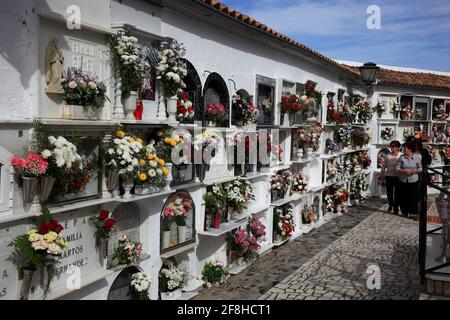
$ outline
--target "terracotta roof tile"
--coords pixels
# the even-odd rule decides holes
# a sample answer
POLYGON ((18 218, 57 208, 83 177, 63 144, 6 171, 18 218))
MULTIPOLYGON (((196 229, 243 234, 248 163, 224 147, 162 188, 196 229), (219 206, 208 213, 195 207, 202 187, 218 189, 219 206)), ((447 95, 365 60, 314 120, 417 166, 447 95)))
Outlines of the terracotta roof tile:
MULTIPOLYGON (((380 83, 389 84, 423 87, 450 89, 450 76, 441 75, 437 74, 422 72, 413 72, 393 70, 384 68, 380 68, 379 72, 377 77, 380 83)), ((360 75, 359 67, 344 65, 353 70, 360 75)))
POLYGON ((302 49, 311 53, 321 59, 355 76, 359 76, 359 73, 355 72, 355 70, 326 57, 314 50, 292 39, 287 36, 280 33, 266 25, 240 12, 221 3, 217 0, 196 0, 196 1, 215 9, 224 14, 241 21, 249 25, 276 37, 277 38, 288 42, 302 49))

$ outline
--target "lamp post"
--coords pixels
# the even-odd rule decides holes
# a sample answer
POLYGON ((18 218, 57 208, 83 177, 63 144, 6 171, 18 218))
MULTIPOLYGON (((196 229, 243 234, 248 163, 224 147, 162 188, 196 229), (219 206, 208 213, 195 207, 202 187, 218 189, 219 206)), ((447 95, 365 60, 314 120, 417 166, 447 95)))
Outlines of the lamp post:
POLYGON ((379 71, 380 67, 378 67, 375 63, 371 62, 368 62, 364 64, 365 65, 359 67, 359 68, 361 75, 362 80, 367 84, 372 84, 376 83, 377 75, 379 71))
POLYGON ((444 263, 446 263, 448 259, 447 255, 448 237, 448 232, 447 225, 448 227, 449 207, 449 200, 446 194, 442 193, 436 198, 436 204, 439 215, 442 222, 443 249, 442 254, 442 256, 439 256, 436 260, 436 261, 444 263))

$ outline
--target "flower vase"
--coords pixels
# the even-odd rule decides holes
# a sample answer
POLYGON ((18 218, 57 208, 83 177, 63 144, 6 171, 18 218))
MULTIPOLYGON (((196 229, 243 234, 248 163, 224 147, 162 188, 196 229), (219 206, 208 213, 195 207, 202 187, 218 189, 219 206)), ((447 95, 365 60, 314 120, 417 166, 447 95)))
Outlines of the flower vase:
POLYGON ((205 172, 204 168, 205 169, 202 164, 195 164, 195 168, 196 174, 195 181, 198 182, 203 181, 204 179, 205 172))
POLYGON ((181 293, 181 289, 178 289, 171 292, 161 292, 160 294, 161 296, 161 300, 176 300, 180 299, 182 294, 181 293))
POLYGON ((341 204, 337 204, 336 207, 336 211, 338 214, 342 212, 342 205, 341 204))
POLYGON ((40 200, 41 202, 45 202, 47 201, 53 187, 54 183, 56 180, 56 178, 55 177, 47 176, 41 176, 40 179, 40 200))
POLYGON ((217 127, 217 123, 214 121, 210 121, 210 120, 206 122, 206 126, 209 127, 217 127))
POLYGON ((165 191, 169 191, 171 190, 170 185, 173 180, 172 169, 173 171, 173 164, 171 163, 166 163, 165 166, 168 169, 169 173, 164 178, 164 180, 166 184, 164 189, 165 191))
POLYGON ((289 199, 291 193, 291 189, 292 187, 293 186, 289 185, 286 190, 285 194, 284 195, 284 199, 287 199, 285 200, 289 199))
POLYGON ((101 265, 103 265, 108 255, 108 240, 106 239, 97 239, 97 241, 99 252, 99 260, 101 265))
POLYGON ((119 172, 116 170, 107 170, 106 177, 106 185, 109 192, 113 192, 119 181, 119 172))
POLYGON ((22 185, 23 199, 26 203, 32 202, 34 198, 38 193, 39 178, 37 177, 22 177, 23 187, 22 185))
POLYGON ((178 225, 177 228, 178 244, 182 243, 186 241, 186 234, 187 226, 185 225, 178 225))
POLYGON ((221 213, 217 212, 214 214, 213 227, 213 228, 218 229, 220 226, 220 214, 221 213))
POLYGON ((303 150, 302 148, 298 148, 297 151, 296 156, 297 154, 297 160, 301 160, 303 157, 303 150))
POLYGON ((283 126, 286 127, 290 126, 290 117, 288 113, 284 113, 283 120, 283 126))
POLYGON ((129 120, 135 120, 134 113, 135 109, 136 111, 137 96, 137 92, 135 91, 130 91, 128 96, 124 99, 124 108, 126 115, 126 119, 129 120))
POLYGON ((204 229, 205 231, 209 231, 209 230, 211 226, 211 213, 207 212, 205 214, 205 218, 204 229))
POLYGON ((32 281, 35 270, 29 269, 25 269, 25 267, 22 271, 23 276, 20 295, 20 300, 28 300, 29 295, 32 283, 32 281))
POLYGON ((171 232, 170 230, 166 230, 168 231, 163 231, 162 244, 162 249, 165 249, 169 247, 170 246, 170 242, 171 232))
POLYGON ((128 199, 132 198, 131 189, 132 189, 134 184, 132 178, 128 177, 127 176, 125 180, 123 183, 124 193, 122 197, 124 199, 128 199))
POLYGON ((245 258, 243 257, 238 257, 236 260, 236 264, 239 266, 245 266, 246 264, 245 258))
POLYGON ((314 151, 315 150, 311 147, 308 147, 307 149, 307 153, 309 157, 311 157, 314 151))
POLYGON ((167 98, 166 101, 166 110, 168 114, 168 120, 171 121, 176 121, 177 109, 177 105, 178 97, 176 96, 172 96, 174 97, 167 98))

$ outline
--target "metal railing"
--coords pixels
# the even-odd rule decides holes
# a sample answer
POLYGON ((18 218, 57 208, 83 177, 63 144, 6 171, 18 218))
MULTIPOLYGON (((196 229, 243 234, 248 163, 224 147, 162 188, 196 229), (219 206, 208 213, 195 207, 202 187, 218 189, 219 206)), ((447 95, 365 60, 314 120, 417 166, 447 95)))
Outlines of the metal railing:
POLYGON ((428 198, 427 191, 427 187, 430 187, 440 191, 450 197, 450 174, 450 165, 446 166, 443 166, 428 168, 428 173, 437 175, 441 177, 440 181, 438 182, 427 181, 425 178, 421 180, 420 210, 419 221, 419 263, 421 282, 423 284, 427 274, 450 276, 450 273, 438 271, 450 265, 450 261, 442 263, 431 268, 427 268, 426 263, 426 249, 427 238, 429 234, 434 234, 438 231, 443 230, 442 226, 427 231, 427 202, 428 198), (442 172, 438 171, 442 168, 442 172))

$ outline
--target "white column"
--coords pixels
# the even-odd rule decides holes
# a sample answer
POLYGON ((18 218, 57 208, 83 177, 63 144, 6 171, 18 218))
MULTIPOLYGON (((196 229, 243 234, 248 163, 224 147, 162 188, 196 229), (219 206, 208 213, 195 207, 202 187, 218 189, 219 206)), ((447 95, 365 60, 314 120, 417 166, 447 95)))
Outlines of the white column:
MULTIPOLYGON (((106 180, 106 170, 104 161, 103 159, 102 174, 101 193, 101 197, 104 198, 110 198, 112 197, 112 193, 108 191, 106 180)), ((110 134, 105 134, 102 141, 105 144, 111 141, 112 137, 112 135, 110 134)))
POLYGON ((124 107, 123 106, 121 100, 122 96, 121 85, 121 81, 122 82, 120 74, 116 66, 115 75, 115 81, 114 102, 113 119, 125 119, 124 107))

